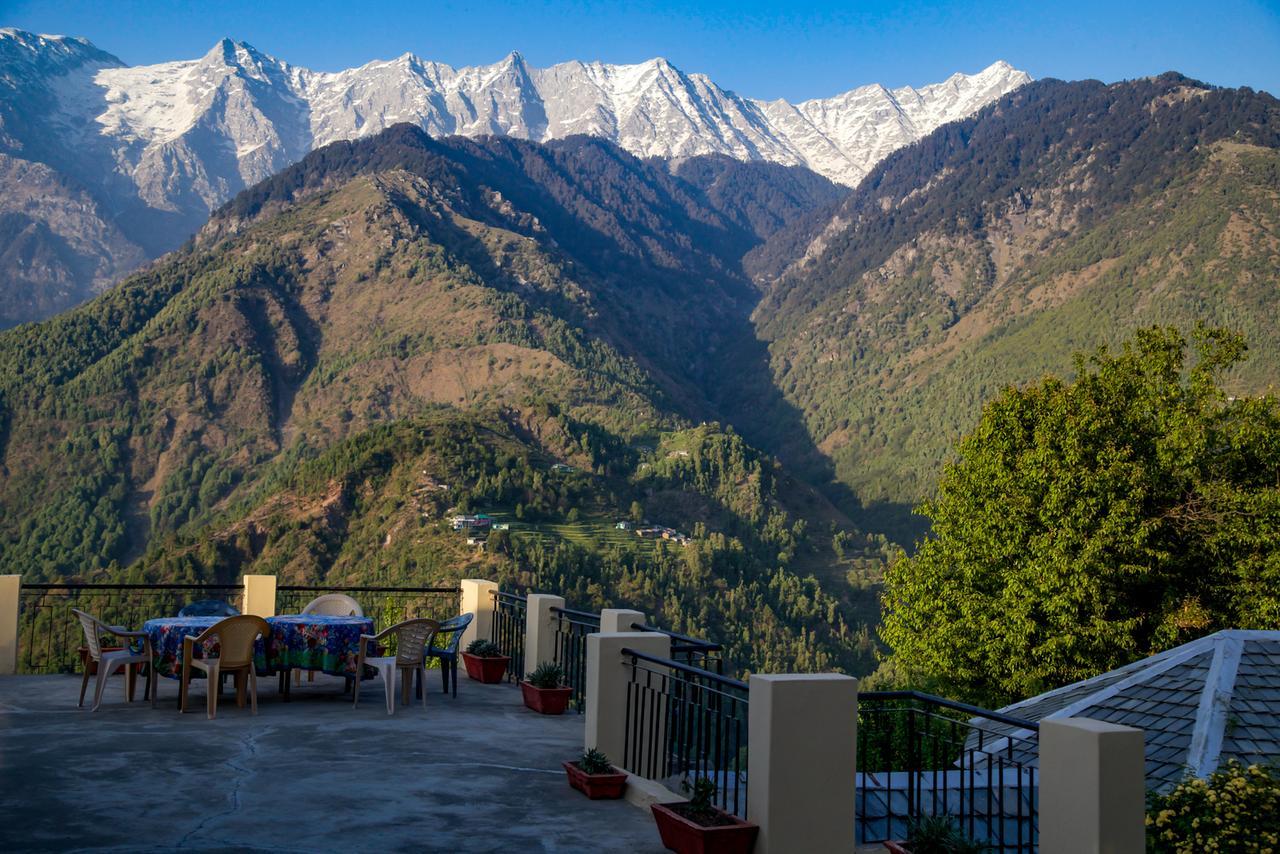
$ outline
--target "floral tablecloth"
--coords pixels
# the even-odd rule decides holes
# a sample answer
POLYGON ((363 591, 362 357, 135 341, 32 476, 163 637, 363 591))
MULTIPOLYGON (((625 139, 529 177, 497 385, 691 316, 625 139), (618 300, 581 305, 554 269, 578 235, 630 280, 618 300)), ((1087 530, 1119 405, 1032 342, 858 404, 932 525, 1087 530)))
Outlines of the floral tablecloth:
MULTIPOLYGON (((260 676, 291 668, 321 671, 346 677, 354 674, 360 634, 373 634, 373 619, 359 617, 315 615, 282 615, 266 619, 273 631, 269 641, 258 640, 255 645, 255 668, 260 676)), ((149 620, 141 627, 151 640, 157 673, 177 679, 181 674, 183 638, 196 636, 223 618, 215 617, 173 617, 149 620)), ((217 642, 208 642, 196 651, 198 655, 217 655, 217 642)))
POLYGON ((374 622, 370 618, 346 616, 300 615, 283 615, 267 619, 273 628, 272 641, 268 663, 272 671, 294 668, 319 671, 340 676, 351 676, 355 674, 360 634, 374 634, 374 622))

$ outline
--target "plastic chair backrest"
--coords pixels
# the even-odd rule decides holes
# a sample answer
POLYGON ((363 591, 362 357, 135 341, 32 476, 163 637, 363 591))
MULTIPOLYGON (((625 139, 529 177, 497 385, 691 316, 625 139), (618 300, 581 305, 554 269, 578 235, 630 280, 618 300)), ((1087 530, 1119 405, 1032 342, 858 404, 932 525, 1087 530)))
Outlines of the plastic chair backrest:
POLYGON ((198 645, 214 637, 218 639, 219 649, 218 659, 222 667, 242 666, 252 663, 254 643, 259 635, 266 639, 271 637, 271 628, 264 618, 253 615, 240 615, 226 618, 205 630, 194 640, 194 644, 198 645))
POLYGON ((233 606, 223 600, 207 599, 189 603, 180 610, 177 616, 182 617, 224 616, 226 617, 237 616, 241 613, 233 606))
POLYGON ((474 614, 469 612, 449 619, 440 623, 437 635, 437 640, 432 643, 432 650, 447 653, 456 653, 464 630, 470 625, 474 618, 474 614), (439 644, 439 635, 450 634, 443 646, 439 644))
POLYGON ((351 597, 344 594, 324 594, 314 599, 304 607, 301 613, 305 615, 312 614, 334 616, 350 616, 363 617, 364 613, 359 603, 351 597))
POLYGON ((72 609, 72 613, 76 615, 80 622, 84 633, 87 647, 92 660, 97 661, 101 659, 102 649, 100 637, 100 630, 104 625, 100 620, 80 610, 72 609))
POLYGON ((397 638, 397 663, 403 665, 416 665, 423 661, 427 649, 440 626, 439 621, 423 618, 407 620, 395 625, 390 630, 397 638))

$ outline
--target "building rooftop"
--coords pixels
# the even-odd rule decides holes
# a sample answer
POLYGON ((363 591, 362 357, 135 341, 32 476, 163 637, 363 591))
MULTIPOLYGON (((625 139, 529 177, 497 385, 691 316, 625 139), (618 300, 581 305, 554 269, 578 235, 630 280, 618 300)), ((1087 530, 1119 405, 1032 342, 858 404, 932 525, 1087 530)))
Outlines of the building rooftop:
POLYGON ((1162 789, 1175 785, 1189 771, 1202 777, 1212 773, 1223 762, 1232 758, 1246 764, 1280 762, 1280 631, 1222 631, 1114 670, 1005 707, 1002 713, 1035 721, 1068 717, 1085 717, 1144 729, 1148 785, 1162 789))
POLYGON ((234 692, 224 694, 215 721, 205 718, 203 685, 193 685, 194 712, 177 714, 177 682, 162 679, 159 709, 142 700, 123 702, 123 677, 112 677, 99 712, 77 708, 79 676, 0 676, 0 805, 8 819, 0 825, 0 851, 33 851, 89 848, 124 851, 219 850, 313 851, 340 848, 355 851, 662 851, 651 815, 624 801, 590 801, 567 786, 560 762, 581 754, 584 722, 579 715, 542 716, 525 709, 514 685, 484 685, 464 679, 456 699, 441 694, 434 681, 425 713, 419 703, 387 717, 380 683, 366 683, 359 708, 353 710, 339 679, 317 675, 317 682, 293 689, 291 703, 281 702, 274 679, 259 679, 259 716, 235 707, 234 692))

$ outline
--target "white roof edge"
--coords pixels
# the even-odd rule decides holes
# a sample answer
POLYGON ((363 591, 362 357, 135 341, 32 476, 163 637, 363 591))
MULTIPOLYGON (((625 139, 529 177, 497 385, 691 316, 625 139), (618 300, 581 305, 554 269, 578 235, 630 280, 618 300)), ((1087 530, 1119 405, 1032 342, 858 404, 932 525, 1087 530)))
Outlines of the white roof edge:
POLYGON ((1245 633, 1227 633, 1216 649, 1200 698, 1186 763, 1197 777, 1206 777, 1217 769, 1228 716, 1234 694, 1235 682, 1246 638, 1239 636, 1245 633))

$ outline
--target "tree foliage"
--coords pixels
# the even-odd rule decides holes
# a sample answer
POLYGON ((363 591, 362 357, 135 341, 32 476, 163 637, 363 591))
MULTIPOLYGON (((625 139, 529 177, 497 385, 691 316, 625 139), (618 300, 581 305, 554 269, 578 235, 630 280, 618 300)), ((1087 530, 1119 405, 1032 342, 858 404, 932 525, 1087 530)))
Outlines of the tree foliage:
POLYGON ((1221 375, 1244 358, 1244 340, 1224 330, 1199 328, 1194 337, 1197 358, 1187 365, 1187 340, 1172 327, 1141 330, 1116 354, 1104 348, 1088 359, 1077 355, 1074 382, 1050 377, 1022 389, 1010 388, 986 407, 978 427, 958 444, 958 457, 947 466, 935 497, 920 508, 932 521, 932 535, 913 558, 901 560, 887 572, 884 635, 907 677, 973 700, 993 703, 1037 693, 1224 628, 1280 629, 1280 402, 1275 397, 1229 398, 1220 387, 1221 375))

